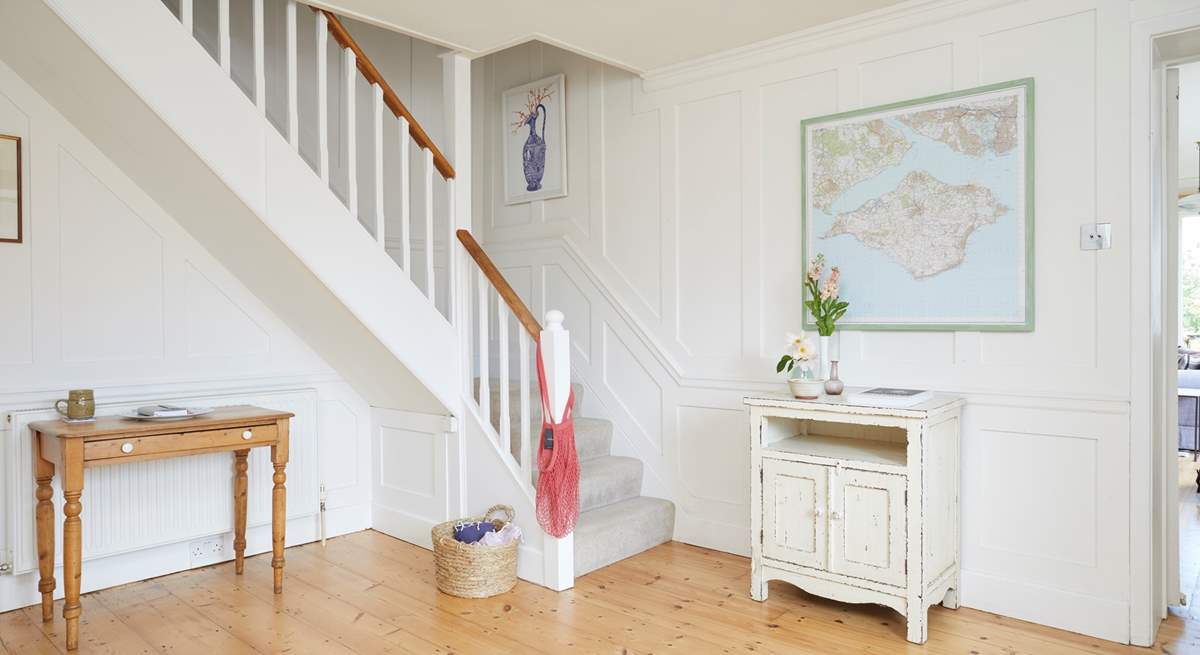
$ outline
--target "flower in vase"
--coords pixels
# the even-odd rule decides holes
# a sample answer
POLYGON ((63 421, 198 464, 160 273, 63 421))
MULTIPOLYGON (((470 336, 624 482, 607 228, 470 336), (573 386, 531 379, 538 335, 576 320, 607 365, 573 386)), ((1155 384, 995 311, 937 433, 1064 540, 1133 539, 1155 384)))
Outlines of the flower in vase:
POLYGON ((811 339, 803 332, 798 335, 790 333, 788 335, 788 345, 790 353, 793 359, 801 361, 810 361, 815 355, 815 348, 811 339))
POLYGON ((820 294, 822 300, 827 300, 831 298, 837 298, 839 294, 839 288, 840 270, 837 266, 831 268, 830 275, 823 286, 820 294))
POLYGON ((821 276, 825 262, 823 254, 818 253, 815 258, 811 261, 807 272, 807 276, 810 281, 814 283, 818 282, 821 276))

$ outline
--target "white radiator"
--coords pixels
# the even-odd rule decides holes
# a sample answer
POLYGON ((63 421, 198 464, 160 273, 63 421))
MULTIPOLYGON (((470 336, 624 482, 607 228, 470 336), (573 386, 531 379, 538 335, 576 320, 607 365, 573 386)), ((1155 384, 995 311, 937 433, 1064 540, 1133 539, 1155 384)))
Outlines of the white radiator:
MULTIPOLYGON (((82 498, 83 558, 87 560, 232 531, 233 456, 229 452, 87 468, 82 498)), ((317 395, 311 388, 249 395, 163 398, 97 406, 99 415, 114 414, 153 402, 206 406, 249 404, 294 413, 290 431, 290 456, 287 472, 287 506, 289 518, 316 515, 319 507, 319 481, 317 395)), ((9 429, 0 450, 8 487, 3 507, 12 549, 12 572, 18 574, 36 570, 33 461, 32 439, 28 424, 58 416, 52 408, 9 412, 9 429)), ((248 526, 268 524, 271 519, 272 468, 269 462, 269 448, 253 449, 249 460, 248 526)), ((54 483, 57 562, 61 562, 61 491, 57 470, 54 483)))

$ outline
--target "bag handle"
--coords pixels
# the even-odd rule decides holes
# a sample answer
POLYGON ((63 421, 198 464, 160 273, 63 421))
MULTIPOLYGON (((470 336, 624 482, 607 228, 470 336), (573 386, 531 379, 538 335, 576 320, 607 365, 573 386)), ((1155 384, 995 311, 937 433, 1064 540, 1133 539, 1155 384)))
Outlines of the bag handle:
POLYGON ((504 512, 504 520, 507 523, 511 523, 515 518, 515 512, 511 506, 504 504, 496 504, 489 508, 482 519, 485 522, 490 522, 492 514, 498 512, 504 512))

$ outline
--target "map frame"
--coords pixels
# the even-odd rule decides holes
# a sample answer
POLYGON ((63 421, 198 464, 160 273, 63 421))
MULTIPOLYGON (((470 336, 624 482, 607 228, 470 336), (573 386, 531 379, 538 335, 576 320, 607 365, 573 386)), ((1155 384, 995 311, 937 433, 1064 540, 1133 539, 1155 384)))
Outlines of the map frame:
MULTIPOLYGON (((872 115, 890 113, 903 109, 919 111, 921 106, 942 103, 948 100, 961 99, 1024 87, 1023 157, 1024 189, 1024 293, 1024 320, 1007 322, 938 322, 934 320, 891 323, 856 322, 844 319, 838 322, 838 329, 861 331, 902 331, 941 332, 964 331, 993 332, 1032 332, 1035 326, 1034 224, 1035 202, 1035 134, 1034 127, 1035 89, 1034 78, 1027 77, 950 92, 803 119, 801 123, 801 217, 802 259, 806 268, 811 256, 809 249, 809 213, 812 202, 808 192, 809 170, 809 132, 814 126, 854 118, 863 118, 866 123, 872 115)), ((815 330, 816 326, 809 311, 805 307, 802 321, 804 330, 815 330)), ((840 266, 846 275, 853 275, 853 261, 830 262, 840 266)), ((850 302, 853 309, 853 297, 845 297, 850 302)))

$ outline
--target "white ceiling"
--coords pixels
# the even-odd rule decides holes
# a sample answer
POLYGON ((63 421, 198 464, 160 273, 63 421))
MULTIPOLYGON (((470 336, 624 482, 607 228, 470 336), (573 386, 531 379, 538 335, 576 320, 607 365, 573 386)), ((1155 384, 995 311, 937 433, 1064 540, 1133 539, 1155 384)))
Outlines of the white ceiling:
POLYGON ((387 27, 476 57, 534 39, 562 47, 640 74, 678 63, 901 4, 912 4, 918 0, 651 0, 459 0, 451 2, 380 0, 315 0, 334 12, 387 27))

